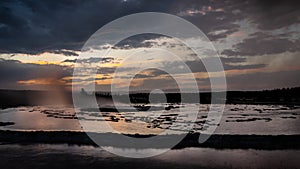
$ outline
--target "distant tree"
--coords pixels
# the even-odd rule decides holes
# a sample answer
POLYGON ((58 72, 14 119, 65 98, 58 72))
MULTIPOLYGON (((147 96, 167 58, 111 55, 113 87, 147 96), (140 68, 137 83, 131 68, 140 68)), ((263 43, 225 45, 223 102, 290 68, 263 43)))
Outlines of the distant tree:
POLYGON ((81 90, 80 94, 85 95, 87 95, 87 92, 83 89, 85 88, 81 88, 81 90))

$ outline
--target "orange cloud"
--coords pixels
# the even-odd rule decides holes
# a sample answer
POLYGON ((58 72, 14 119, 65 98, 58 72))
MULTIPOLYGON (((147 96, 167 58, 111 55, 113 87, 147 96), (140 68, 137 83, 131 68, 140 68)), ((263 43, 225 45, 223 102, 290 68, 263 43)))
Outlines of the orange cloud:
POLYGON ((23 80, 18 81, 18 84, 25 85, 61 85, 64 83, 61 81, 56 79, 42 78, 41 79, 37 79, 23 80))

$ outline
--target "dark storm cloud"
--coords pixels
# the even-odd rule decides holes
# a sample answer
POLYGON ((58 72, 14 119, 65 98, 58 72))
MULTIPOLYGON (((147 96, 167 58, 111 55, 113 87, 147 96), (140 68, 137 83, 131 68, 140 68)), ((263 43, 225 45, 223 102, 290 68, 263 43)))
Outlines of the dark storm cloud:
POLYGON ((76 63, 77 59, 67 59, 61 62, 65 63, 76 63))
MULTIPOLYGON (((234 22, 243 18, 240 18, 235 14, 230 11, 225 11, 221 10, 223 11, 216 11, 208 12, 204 15, 200 13, 199 14, 182 16, 182 17, 186 19, 195 25, 208 36, 209 39, 213 41, 227 37, 228 35, 233 33, 239 30, 239 25, 234 22), (223 32, 218 33, 216 32, 221 31, 223 32)), ((217 8, 217 6, 212 5, 211 7, 213 8, 217 8)), ((198 10, 196 9, 200 7, 196 7, 195 9, 192 8, 191 10, 198 10)))
MULTIPOLYGON (((299 86, 300 82, 300 78, 296 78, 300 76, 300 70, 292 70, 292 71, 270 72, 261 72, 250 74, 243 74, 235 76, 227 76, 226 78, 227 88, 231 90, 250 90, 248 89, 255 90, 268 89, 277 88, 294 87, 299 86)), ((202 86, 210 85, 210 80, 214 80, 218 81, 219 78, 210 77, 212 78, 208 79, 210 78, 200 79, 196 79, 200 81, 202 86)))
POLYGON ((90 57, 92 58, 82 59, 67 59, 63 61, 63 62, 67 63, 65 62, 72 63, 77 63, 75 62, 80 63, 108 63, 113 61, 115 59, 112 57, 104 57, 100 58, 90 57))
MULTIPOLYGON (((229 63, 233 63, 231 62, 222 62, 224 68, 215 66, 214 69, 206 69, 210 67, 205 67, 204 63, 200 61, 189 61, 185 64, 190 68, 192 72, 216 72, 226 70, 239 70, 250 69, 254 69, 266 67, 266 65, 264 64, 249 64, 251 65, 236 64, 234 65, 229 63)), ((209 65, 206 66, 213 66, 215 62, 213 60, 212 62, 208 61, 206 62, 208 63, 212 63, 209 65)))
POLYGON ((281 28, 289 26, 296 23, 300 23, 300 11, 299 9, 300 5, 300 1, 296 0, 268 0, 260 1, 262 0, 258 0, 256 1, 251 1, 247 2, 242 10, 242 11, 241 15, 246 17, 247 18, 251 21, 258 24, 258 28, 264 30, 269 30, 281 28))
MULTIPOLYGON (((100 66, 94 67, 96 66, 89 66, 85 65, 82 67, 76 67, 76 71, 74 75, 75 78, 80 78, 80 79, 84 78, 88 78, 96 74, 109 78, 116 72, 114 71, 118 71, 118 73, 126 72, 126 73, 130 71, 135 69, 135 67, 108 67, 100 66)), ((97 79, 100 80, 102 79, 97 79)))
POLYGON ((141 81, 139 81, 139 85, 134 85, 135 80, 139 80, 137 78, 132 81, 131 82, 130 88, 129 91, 140 90, 138 91, 143 91, 147 90, 151 91, 157 89, 162 89, 160 90, 169 89, 178 89, 178 84, 177 84, 175 79, 171 76, 167 76, 163 79, 158 79, 146 78, 141 81))
POLYGON ((281 28, 285 28, 290 26, 294 24, 300 23, 300 1, 296 0, 288 0, 284 1, 278 0, 268 0, 264 1, 258 0, 244 0, 246 1, 235 0, 225 1, 221 0, 213 1, 206 0, 202 1, 189 1, 184 3, 179 9, 178 14, 191 22, 197 26, 208 36, 210 40, 216 40, 227 37, 228 35, 233 33, 239 30, 240 26, 235 22, 245 20, 256 25, 258 29, 263 30, 273 30, 281 28))
POLYGON ((216 72, 230 70, 237 70, 252 69, 263 68, 267 66, 264 64, 245 64, 245 59, 243 58, 222 58, 221 56, 221 61, 223 67, 217 66, 219 62, 218 63, 218 58, 206 58, 201 61, 199 60, 187 61, 183 63, 178 61, 169 62, 165 62, 163 63, 165 67, 169 69, 173 73, 188 73, 186 68, 181 68, 187 66, 190 70, 190 71, 194 73, 201 72, 216 72), (204 63, 205 63, 207 67, 205 67, 204 63))
POLYGON ((134 78, 148 78, 157 77, 163 75, 168 75, 168 73, 164 71, 158 69, 154 69, 155 68, 151 69, 148 69, 144 70, 141 72, 135 75, 134 78))
POLYGON ((227 81, 229 88, 253 89, 274 88, 279 88, 291 86, 299 86, 300 82, 300 78, 298 78, 300 75, 300 71, 298 70, 294 70, 296 71, 291 71, 271 72, 262 72, 251 74, 244 75, 246 74, 231 77, 227 78, 227 81))
MULTIPOLYGON (((230 70, 239 70, 264 68, 268 65, 262 64, 245 64, 246 59, 244 58, 227 58, 221 57, 220 59, 223 65, 223 67, 219 67, 214 64, 216 64, 215 59, 219 59, 217 58, 206 58, 205 64, 206 63, 210 64, 207 68, 210 66, 215 68, 207 70, 202 61, 198 60, 189 61, 183 62, 178 61, 162 62, 163 66, 164 67, 160 69, 158 68, 153 68, 144 70, 134 75, 129 73, 127 75, 121 76, 116 76, 116 78, 127 79, 129 79, 133 77, 136 78, 147 78, 164 77, 170 73, 171 74, 182 74, 189 73, 210 72, 216 72, 230 70), (167 71, 162 71, 165 70, 167 71)), ((130 67, 130 71, 138 68, 130 67)), ((122 71, 126 71, 128 70, 124 70, 122 71)))
POLYGON ((113 79, 110 77, 103 77, 99 78, 84 78, 82 79, 78 78, 68 79, 64 81, 68 83, 75 82, 92 82, 100 80, 104 80, 113 79))
POLYGON ((57 50, 52 50, 54 51, 50 51, 51 53, 58 54, 62 54, 66 56, 80 56, 76 53, 71 51, 57 50))
POLYGON ((143 47, 148 48, 153 46, 157 43, 152 42, 148 42, 145 40, 149 40, 158 39, 163 37, 167 37, 167 36, 155 34, 151 34, 150 33, 146 34, 141 34, 132 36, 121 41, 111 48, 116 49, 126 49, 139 48, 143 47))
POLYGON ((128 72, 137 68, 133 67, 100 67, 102 66, 98 67, 97 74, 99 74, 103 76, 110 76, 117 71, 119 73, 124 72, 128 72))
POLYGON ((280 0, 267 0, 263 1, 259 0, 247 0, 243 1, 237 0, 233 0, 231 1, 215 1, 218 3, 212 3, 212 7, 215 6, 214 8, 220 8, 224 9, 226 15, 230 16, 232 20, 236 20, 246 19, 251 22, 257 25, 259 29, 266 30, 272 30, 287 27, 296 23, 300 22, 299 14, 300 16, 299 6, 300 8, 300 2, 297 0, 288 0, 284 1, 280 0))
POLYGON ((246 62, 246 58, 231 57, 220 57, 221 62, 224 63, 228 63, 226 64, 231 63, 239 63, 246 62))
POLYGON ((2 87, 8 87, 10 83, 11 84, 15 84, 19 81, 20 81, 43 78, 51 78, 58 79, 58 80, 64 77, 67 77, 72 75, 72 69, 67 67, 56 65, 48 65, 28 64, 22 63, 18 61, 14 60, 8 60, 0 59, 0 71, 1 83, 2 87))
MULTIPOLYGON (((259 29, 270 30, 286 27, 299 22, 300 11, 299 10, 299 1, 242 1, 235 0, 231 1, 191 0, 192 1, 170 0, 130 0, 126 1, 118 0, 98 0, 88 1, 82 0, 74 1, 68 0, 64 1, 58 0, 45 0, 41 1, 35 0, 25 0, 23 1, 15 0, 5 1, 0 1, 0 53, 19 53, 38 54, 44 52, 60 53, 67 55, 76 55, 76 53, 67 52, 62 50, 80 50, 85 41, 97 30, 102 26, 111 21, 125 15, 140 12, 164 12, 178 15, 188 20, 197 26, 212 40, 222 39, 239 30, 239 26, 235 21, 248 20, 257 25, 259 29)), ((128 41, 120 45, 121 48, 134 47, 140 46, 134 41, 128 41)), ((151 43, 143 43, 142 46, 151 46, 151 43)))
POLYGON ((151 1, 146 2, 142 1, 132 1, 124 2, 120 0, 102 0, 86 1, 82 0, 78 1, 69 1, 52 0, 34 1, 26 0, 24 1, 13 0, 9 1, 0 1, 0 52, 5 53, 23 53, 38 54, 46 51, 49 52, 63 49, 72 50, 79 50, 85 41, 97 30, 102 26, 107 23, 122 16, 133 13, 147 11, 167 11, 168 5, 165 4, 172 4, 169 0, 164 2, 158 1, 157 2, 151 1))
POLYGON ((236 2, 238 1, 224 2, 228 4, 224 6, 224 11, 231 11, 239 15, 238 19, 245 19, 251 23, 257 25, 258 32, 253 34, 248 38, 244 40, 240 43, 233 46, 233 49, 228 49, 223 51, 222 54, 229 56, 254 56, 268 54, 275 54, 287 52, 293 52, 300 51, 300 40, 293 40, 289 38, 292 34, 300 34, 299 30, 296 30, 288 32, 286 28, 292 25, 300 23, 300 11, 299 9, 300 5, 300 1, 295 0, 283 1, 274 0, 276 1, 267 0, 265 1, 244 1, 236 2), (284 29, 285 32, 276 35, 266 34, 261 31, 272 31, 277 29, 284 29))
POLYGON ((223 51, 222 54, 229 56, 252 56, 270 54, 276 54, 285 52, 290 51, 288 52, 293 52, 300 51, 300 41, 298 40, 291 40, 289 39, 263 33, 256 33, 252 35, 251 34, 250 38, 244 40, 244 41, 233 46, 233 50, 229 49, 223 51))

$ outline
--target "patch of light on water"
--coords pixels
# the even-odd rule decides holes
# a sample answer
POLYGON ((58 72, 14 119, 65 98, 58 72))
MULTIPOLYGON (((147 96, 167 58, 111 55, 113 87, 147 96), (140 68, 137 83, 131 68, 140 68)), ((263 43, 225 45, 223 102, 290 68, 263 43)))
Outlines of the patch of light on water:
MULTIPOLYGON (((76 116, 72 107, 60 106, 37 106, 12 108, 0 110, 0 122, 14 122, 14 125, 4 125, 0 127, 3 130, 29 130, 60 131, 64 130, 73 131, 83 131, 77 117, 84 119, 80 122, 87 125, 89 129, 97 128, 95 126, 103 125, 108 123, 116 132, 133 134, 137 133, 142 134, 158 134, 166 129, 170 129, 176 131, 182 131, 184 126, 188 127, 192 126, 194 131, 201 130, 206 119, 209 108, 208 105, 185 104, 179 105, 171 105, 173 108, 164 110, 169 105, 159 104, 155 104, 156 110, 133 112, 129 111, 119 112, 107 112, 87 111, 82 111, 76 116), (198 117, 195 123, 186 119, 190 116, 190 111, 193 106, 200 106, 198 117), (178 125, 172 125, 176 121, 178 125), (181 111, 179 111, 179 106, 181 111)), ((300 122, 300 107, 289 107, 277 105, 226 105, 222 119, 215 133, 220 134, 265 134, 269 135, 288 134, 300 134, 299 122, 300 122)), ((105 132, 111 131, 104 128, 96 131, 105 132)), ((208 125, 217 125, 212 121, 208 121, 208 125)), ((124 110, 131 110, 124 105, 124 110)))

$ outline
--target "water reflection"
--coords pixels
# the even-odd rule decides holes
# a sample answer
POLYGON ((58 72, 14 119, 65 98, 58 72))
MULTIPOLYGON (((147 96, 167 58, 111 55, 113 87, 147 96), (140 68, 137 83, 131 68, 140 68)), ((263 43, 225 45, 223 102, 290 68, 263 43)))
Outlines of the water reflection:
POLYGON ((4 145, 0 146, 0 167, 5 168, 22 168, 26 169, 33 168, 66 168, 71 167, 74 169, 87 168, 105 168, 109 169, 118 168, 150 168, 154 169, 177 168, 201 168, 214 169, 218 168, 227 169, 271 169, 294 168, 299 168, 299 158, 300 150, 279 150, 273 151, 251 150, 220 150, 208 148, 187 148, 179 150, 171 150, 158 156, 144 159, 135 159, 120 157, 112 154, 102 149, 89 146, 80 146, 52 145, 42 144, 40 145, 29 145, 25 146, 19 145, 4 145))
MULTIPOLYGON (((44 106, 22 107, 0 110, 0 121, 2 125, 0 129, 19 130, 54 130, 83 131, 79 123, 77 117, 78 117, 92 129, 106 122, 117 132, 133 134, 137 133, 142 134, 158 134, 167 129, 176 130, 180 131, 182 126, 193 127, 193 131, 198 131, 203 129, 203 125, 206 121, 208 110, 208 105, 201 105, 198 117, 195 123, 191 121, 186 121, 184 117, 189 116, 189 109, 193 106, 199 106, 194 104, 184 104, 186 105, 174 105, 172 109, 157 109, 150 111, 145 111, 133 112, 129 111, 117 112, 99 112, 95 110, 82 110, 76 117, 72 106, 44 106), (181 126, 172 125, 175 121, 181 126), (179 112, 178 106, 184 111, 179 112)), ((281 134, 300 134, 300 107, 290 107, 275 105, 226 105, 222 120, 215 133, 222 134, 270 134, 274 135, 281 134)), ((212 121, 208 121, 208 125, 217 125, 212 121)), ((157 107, 170 106, 166 105, 158 104, 157 107)), ((108 132, 105 128, 100 132, 108 132)))

